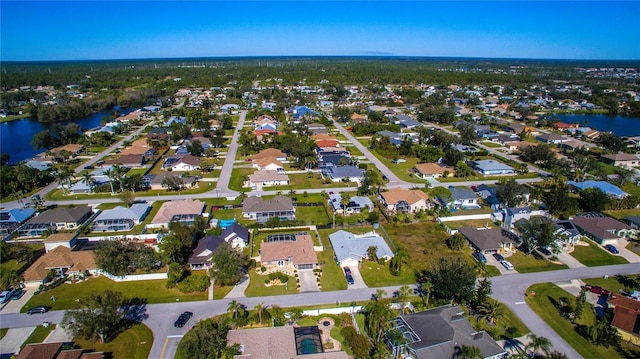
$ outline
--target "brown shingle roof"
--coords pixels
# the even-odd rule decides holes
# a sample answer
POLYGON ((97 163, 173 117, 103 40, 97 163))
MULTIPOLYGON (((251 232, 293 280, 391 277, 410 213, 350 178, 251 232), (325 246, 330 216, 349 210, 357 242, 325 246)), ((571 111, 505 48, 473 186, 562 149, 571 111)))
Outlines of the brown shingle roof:
POLYGON ((59 246, 37 259, 23 274, 25 281, 36 281, 44 279, 47 275, 50 269, 65 268, 69 268, 73 271, 82 272, 86 270, 91 270, 97 268, 93 251, 75 251, 63 246, 59 246))
POLYGON ((285 157, 286 159, 286 154, 283 152, 277 149, 273 148, 269 148, 261 151, 257 154, 252 157, 252 160, 256 161, 257 160, 269 157, 277 158, 281 158, 285 157))
POLYGON ((512 239, 506 236, 504 230, 500 228, 486 229, 477 229, 473 227, 468 226, 462 227, 457 230, 462 234, 477 248, 483 251, 490 250, 496 250, 500 248, 502 243, 515 243, 512 239))
POLYGON ((602 155, 602 157, 613 161, 637 161, 638 157, 634 155, 625 153, 615 153, 617 154, 612 154, 602 155))
POLYGON ((291 258, 294 265, 307 264, 317 264, 318 262, 316 254, 313 247, 313 242, 310 235, 297 235, 295 241, 283 241, 263 242, 260 249, 261 257, 262 262, 271 262, 284 259, 291 258))
POLYGON ((428 200, 428 195, 420 190, 410 190, 399 187, 397 188, 391 189, 385 192, 381 193, 381 195, 384 199, 387 204, 396 204, 401 201, 406 201, 409 205, 413 205, 421 200, 428 200))
POLYGON ((640 302, 623 296, 615 296, 608 299, 608 303, 614 306, 614 317, 611 325, 624 331, 638 335, 640 335, 640 302))
POLYGON ((58 359, 79 359, 82 357, 83 351, 82 349, 76 349, 72 350, 67 350, 61 351, 59 355, 55 358, 58 359))
POLYGON ((161 207, 155 217, 153 218, 152 223, 165 223, 170 222, 174 215, 185 214, 185 215, 194 214, 199 215, 203 212, 205 205, 204 203, 198 200, 188 199, 183 200, 171 201, 163 203, 161 207))
POLYGON ((187 154, 181 157, 178 162, 176 162, 173 166, 178 165, 176 164, 183 163, 188 164, 194 166, 198 166, 201 164, 201 160, 193 155, 187 154))
POLYGON ((253 183, 269 181, 289 181, 288 175, 271 170, 260 170, 249 176, 249 180, 253 183))
POLYGON ((63 344, 61 341, 56 343, 51 343, 29 344, 24 347, 16 357, 16 359, 54 359, 61 349, 63 344))
POLYGON ((44 241, 45 242, 67 242, 71 240, 76 237, 77 233, 73 233, 57 232, 59 233, 54 233, 48 236, 44 241))
POLYGON ((419 164, 415 165, 416 170, 418 170, 421 174, 425 175, 434 174, 439 174, 441 175, 448 170, 436 163, 421 163, 423 164, 419 164))
POLYGON ((277 157, 263 157, 265 158, 261 158, 254 161, 253 162, 262 168, 267 166, 270 164, 275 164, 279 166, 279 167, 283 167, 283 163, 280 161, 275 158, 277 157))

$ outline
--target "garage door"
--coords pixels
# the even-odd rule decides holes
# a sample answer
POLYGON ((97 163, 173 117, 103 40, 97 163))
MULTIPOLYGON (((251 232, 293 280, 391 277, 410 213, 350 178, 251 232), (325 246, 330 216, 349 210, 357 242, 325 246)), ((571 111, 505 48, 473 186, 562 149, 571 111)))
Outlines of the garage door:
POLYGON ((314 264, 300 264, 302 265, 298 265, 298 270, 312 270, 314 266, 312 265, 314 264))

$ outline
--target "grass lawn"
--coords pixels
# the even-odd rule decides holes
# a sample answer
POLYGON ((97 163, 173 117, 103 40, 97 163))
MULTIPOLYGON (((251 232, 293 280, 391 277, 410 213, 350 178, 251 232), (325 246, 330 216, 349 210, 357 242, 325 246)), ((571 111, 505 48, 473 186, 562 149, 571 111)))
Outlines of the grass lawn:
POLYGON ((326 291, 345 290, 348 286, 343 272, 334 259, 334 254, 332 250, 327 247, 323 252, 316 252, 319 262, 322 266, 322 273, 320 280, 321 290, 326 291))
POLYGON ((498 228, 490 219, 478 219, 476 220, 454 221, 443 222, 443 224, 447 226, 452 229, 458 229, 467 226, 471 226, 477 228, 486 228, 484 227, 493 228, 498 228))
POLYGON ((522 273, 526 273, 546 271, 556 270, 563 269, 568 269, 568 266, 561 264, 556 264, 549 261, 543 258, 536 252, 534 252, 530 255, 525 255, 522 251, 518 251, 513 255, 507 258, 506 259, 514 265, 516 272, 522 273))
POLYGON ((332 219, 328 216, 323 206, 314 206, 310 207, 296 206, 295 209, 295 216, 297 221, 302 221, 306 224, 311 225, 325 225, 331 223, 332 219))
POLYGON ((530 331, 526 325, 507 307, 503 305, 504 311, 504 315, 495 319, 494 325, 491 325, 484 320, 479 320, 475 316, 475 320, 469 319, 475 329, 479 331, 484 330, 491 335, 494 339, 498 340, 505 334, 505 330, 510 327, 517 328, 518 332, 521 336, 529 333, 530 331))
POLYGON ((56 324, 51 324, 46 327, 42 325, 38 325, 26 340, 21 346, 21 349, 25 347, 27 344, 31 344, 42 343, 52 331, 56 328, 56 324))
POLYGON ((0 331, 0 340, 6 335, 9 329, 7 328, 1 328, 0 331))
POLYGON ((629 209, 625 210, 610 210, 604 211, 602 212, 618 220, 623 219, 628 216, 639 216, 640 214, 640 209, 629 209))
POLYGON ((597 266, 619 264, 625 264, 629 262, 621 256, 615 256, 610 254, 591 240, 585 239, 584 242, 588 243, 588 246, 575 246, 574 251, 570 254, 583 264, 589 267, 593 266, 597 266))
POLYGON ((503 147, 503 146, 497 143, 489 141, 485 141, 480 143, 483 144, 481 145, 491 148, 498 148, 503 147))
POLYGON ((390 274, 388 261, 384 266, 372 261, 365 260, 361 264, 359 269, 364 281, 368 287, 380 287, 396 285, 411 284, 416 283, 415 275, 412 269, 407 266, 402 271, 401 275, 395 276, 390 274))
POLYGON ((583 279, 584 282, 591 285, 599 286, 608 290, 613 293, 618 293, 622 290, 640 290, 640 275, 636 275, 634 276, 613 276, 606 278, 599 277, 595 278, 583 279))
POLYGON ((206 300, 208 296, 207 292, 191 294, 187 294, 181 293, 177 288, 166 288, 164 280, 134 281, 117 283, 103 276, 95 278, 92 278, 83 282, 72 284, 65 283, 51 290, 33 296, 22 309, 21 312, 25 312, 29 308, 41 305, 51 306, 53 310, 59 310, 72 309, 77 307, 76 299, 87 297, 93 292, 101 292, 105 290, 121 291, 127 298, 140 298, 147 299, 147 304, 166 303, 180 301, 197 301, 206 300), (51 302, 51 296, 55 296, 55 302, 51 302))
POLYGON ((486 269, 489 275, 490 276, 492 277, 501 275, 501 273, 498 268, 492 265, 485 265, 486 269))
MULTIPOLYGON (((399 157, 405 160, 405 162, 397 163, 392 162, 393 158, 387 158, 376 151, 378 150, 371 150, 372 155, 373 154, 381 161, 395 174, 402 180, 409 182, 418 183, 426 183, 426 181, 421 179, 417 177, 413 174, 413 169, 420 159, 413 157, 399 157)), ((362 140, 359 141, 363 142, 362 140)))
POLYGON ((356 314, 356 322, 361 332, 365 333, 365 315, 361 313, 357 313, 359 314, 356 314))
POLYGON ((637 254, 638 255, 640 255, 640 241, 638 240, 630 240, 628 245, 625 248, 637 254))
POLYGON ((222 299, 232 290, 234 286, 222 286, 214 285, 214 300, 221 299, 222 299))
POLYGON ((298 293, 297 287, 297 283, 296 278, 289 276, 288 285, 271 286, 269 287, 265 286, 265 279, 267 279, 267 275, 261 275, 256 273, 255 270, 249 270, 250 279, 250 283, 248 288, 246 289, 245 294, 248 297, 253 297, 277 295, 294 294, 298 293))
POLYGON ((640 186, 636 185, 635 184, 631 182, 628 182, 621 186, 620 187, 621 189, 631 195, 638 196, 640 196, 640 186))
MULTIPOLYGON (((27 263, 29 259, 27 259, 24 261, 17 261, 16 259, 8 260, 2 259, 2 262, 0 262, 0 268, 3 270, 9 270, 18 271, 27 263)), ((36 244, 29 243, 25 243, 21 244, 28 247, 31 251, 31 256, 40 255, 40 253, 44 253, 42 245, 38 243, 36 244)))
POLYGON ((298 191, 311 188, 332 188, 353 187, 357 187, 356 182, 338 182, 324 183, 320 175, 318 174, 313 174, 300 173, 296 174, 289 174, 290 185, 286 186, 277 186, 263 187, 263 190, 267 191, 268 190, 281 191, 283 192, 291 190, 298 190, 298 191))
POLYGON ((253 174, 256 170, 253 168, 233 168, 232 173, 229 184, 229 188, 233 190, 240 191, 249 191, 249 188, 243 188, 242 186, 244 182, 244 177, 253 174))
MULTIPOLYGON (((614 349, 595 345, 578 333, 572 323, 560 315, 558 310, 554 304, 557 303, 560 297, 574 297, 556 285, 549 283, 540 283, 532 286, 528 288, 528 292, 535 291, 535 296, 530 295, 526 297, 526 302, 544 321, 585 359, 614 358, 621 358, 620 354, 614 349)), ((588 305, 578 323, 589 326, 595 324, 595 314, 591 306, 592 305, 588 305)))
POLYGON ((5 117, 0 118, 0 123, 8 122, 25 118, 29 117, 29 114, 27 113, 23 113, 25 114, 15 115, 8 115, 5 117))
POLYGON ((107 343, 101 343, 99 340, 93 341, 86 340, 82 338, 75 338, 74 343, 84 349, 90 350, 94 350, 98 352, 112 353, 112 359, 144 359, 148 357, 154 339, 152 331, 143 324, 134 324, 131 328, 121 333, 114 339, 107 343))

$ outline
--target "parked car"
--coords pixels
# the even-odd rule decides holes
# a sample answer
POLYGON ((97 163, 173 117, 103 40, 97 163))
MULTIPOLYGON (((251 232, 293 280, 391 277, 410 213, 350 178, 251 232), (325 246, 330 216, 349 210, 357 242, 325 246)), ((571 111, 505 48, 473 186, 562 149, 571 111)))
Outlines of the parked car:
POLYGON ((473 252, 473 257, 477 260, 482 263, 487 263, 487 260, 484 254, 480 252, 475 252, 474 254, 473 252))
POLYGON ((29 315, 36 314, 43 314, 49 311, 52 308, 45 306, 37 306, 27 310, 27 314, 29 315))
POLYGON ((346 279, 349 285, 353 285, 354 284, 354 280, 352 275, 350 274, 348 275, 346 275, 346 279))
POLYGON ((514 270, 514 266, 508 261, 506 260, 502 260, 500 263, 508 270, 514 270))
POLYGON ((182 313, 175 322, 174 325, 177 328, 182 328, 189 320, 193 315, 193 312, 186 311, 182 313))
POLYGON ((504 259, 505 258, 501 255, 497 253, 494 253, 493 256, 498 262, 502 262, 504 259))
POLYGON ((609 244, 605 245, 605 247, 608 251, 614 254, 618 254, 619 252, 617 248, 613 245, 612 244, 609 244))
POLYGON ((389 178, 385 175, 383 175, 382 178, 383 181, 389 181, 389 178))
POLYGON ((599 295, 609 296, 610 294, 611 293, 607 290, 599 286, 594 286, 586 284, 583 288, 588 291, 599 295))
POLYGON ((0 293, 0 304, 3 304, 9 301, 11 298, 13 291, 14 290, 5 290, 0 293))
POLYGON ((538 248, 538 251, 543 254, 548 256, 553 254, 552 253, 548 248, 538 248))
POLYGON ((11 300, 18 300, 27 292, 21 289, 17 289, 12 293, 11 298, 11 300))
POLYGON ((343 268, 345 275, 351 275, 351 271, 349 267, 345 267, 343 268))

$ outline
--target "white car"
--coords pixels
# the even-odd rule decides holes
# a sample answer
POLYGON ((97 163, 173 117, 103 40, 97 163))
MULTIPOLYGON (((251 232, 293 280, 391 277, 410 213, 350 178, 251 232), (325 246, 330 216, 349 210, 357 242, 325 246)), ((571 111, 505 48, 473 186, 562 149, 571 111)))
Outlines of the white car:
POLYGON ((514 270, 514 266, 508 261, 506 260, 502 260, 501 263, 507 270, 514 270))

